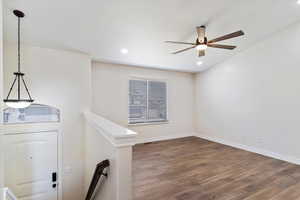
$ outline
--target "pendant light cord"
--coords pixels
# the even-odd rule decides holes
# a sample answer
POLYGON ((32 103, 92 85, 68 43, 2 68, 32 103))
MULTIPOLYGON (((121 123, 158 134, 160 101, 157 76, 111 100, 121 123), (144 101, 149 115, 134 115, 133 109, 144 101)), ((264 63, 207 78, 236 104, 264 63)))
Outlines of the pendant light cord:
POLYGON ((18 17, 18 72, 22 72, 20 70, 20 17, 18 17))
MULTIPOLYGON (((18 73, 22 72, 20 70, 20 17, 18 17, 18 73)), ((20 73, 17 77, 18 81, 18 100, 20 100, 20 94, 21 92, 20 83, 21 85, 20 81, 21 83, 20 77, 20 73)))

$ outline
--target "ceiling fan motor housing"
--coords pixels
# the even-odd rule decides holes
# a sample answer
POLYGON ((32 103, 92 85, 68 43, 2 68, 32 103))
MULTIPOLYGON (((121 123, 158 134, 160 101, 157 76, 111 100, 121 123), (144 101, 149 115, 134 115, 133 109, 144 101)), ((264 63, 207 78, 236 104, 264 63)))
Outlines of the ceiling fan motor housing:
POLYGON ((207 37, 204 37, 204 42, 202 44, 197 37, 196 42, 196 44, 199 45, 205 44, 206 45, 208 41, 207 37))

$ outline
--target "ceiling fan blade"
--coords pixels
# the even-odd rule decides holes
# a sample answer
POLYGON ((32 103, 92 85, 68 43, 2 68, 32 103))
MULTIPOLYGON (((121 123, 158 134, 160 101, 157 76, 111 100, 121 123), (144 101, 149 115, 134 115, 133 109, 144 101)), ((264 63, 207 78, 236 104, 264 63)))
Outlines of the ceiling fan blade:
POLYGON ((205 50, 202 50, 198 51, 198 56, 200 57, 205 56, 205 50))
POLYGON ((225 35, 212 40, 208 41, 208 43, 213 43, 229 39, 237 37, 244 35, 244 32, 241 30, 230 34, 225 35))
POLYGON ((177 54, 194 48, 197 46, 193 46, 188 48, 187 48, 171 53, 173 54, 177 54))
POLYGON ((170 41, 165 41, 166 43, 179 44, 193 45, 197 45, 194 43, 184 42, 170 41))
POLYGON ((231 50, 235 49, 237 46, 228 45, 214 44, 207 44, 207 46, 215 48, 218 48, 231 50))
POLYGON ((199 26, 195 29, 197 29, 198 39, 198 40, 200 43, 204 43, 205 39, 205 31, 206 27, 204 26, 199 26))

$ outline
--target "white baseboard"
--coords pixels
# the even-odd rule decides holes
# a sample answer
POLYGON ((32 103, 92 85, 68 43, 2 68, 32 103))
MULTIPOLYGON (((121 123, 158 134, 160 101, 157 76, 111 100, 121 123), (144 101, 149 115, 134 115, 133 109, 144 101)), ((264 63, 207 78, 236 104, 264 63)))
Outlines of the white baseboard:
POLYGON ((136 143, 139 144, 145 143, 156 142, 160 141, 169 140, 181 138, 193 136, 195 136, 195 133, 187 133, 183 134, 173 134, 161 136, 158 137, 144 138, 139 139, 139 137, 136 141, 136 143))
POLYGON ((194 136, 204 139, 214 142, 222 144, 233 147, 251 152, 263 155, 269 157, 284 161, 295 164, 300 165, 300 158, 297 158, 292 156, 284 155, 266 150, 264 149, 253 147, 237 143, 228 141, 223 139, 218 138, 209 136, 207 135, 197 133, 194 136))

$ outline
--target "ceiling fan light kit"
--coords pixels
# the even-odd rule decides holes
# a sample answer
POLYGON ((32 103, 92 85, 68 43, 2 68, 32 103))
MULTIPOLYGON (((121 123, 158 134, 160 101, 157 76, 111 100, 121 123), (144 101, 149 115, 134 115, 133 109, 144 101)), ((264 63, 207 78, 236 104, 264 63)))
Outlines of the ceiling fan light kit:
POLYGON ((236 46, 229 45, 215 44, 218 42, 234 38, 244 35, 244 33, 242 30, 238 31, 219 37, 212 40, 208 40, 205 33, 206 31, 206 27, 204 26, 198 26, 200 27, 196 27, 197 34, 198 36, 195 43, 185 42, 170 41, 166 41, 166 43, 178 44, 191 45, 193 46, 177 51, 173 52, 173 54, 177 54, 180 53, 196 48, 198 52, 198 56, 201 57, 201 56, 205 56, 205 50, 209 47, 214 48, 218 48, 223 49, 232 50, 236 48, 236 46))
POLYGON ((208 46, 205 44, 200 44, 202 45, 197 45, 196 49, 199 51, 204 50, 206 50, 208 46))
POLYGON ((29 106, 34 100, 32 99, 25 81, 23 77, 24 77, 25 74, 21 72, 20 66, 21 68, 20 57, 20 19, 24 17, 25 16, 23 12, 18 10, 14 10, 13 12, 14 14, 18 19, 18 71, 13 73, 15 76, 14 80, 10 88, 7 96, 5 100, 4 98, 4 102, 8 107, 17 108, 24 108, 29 106), (10 98, 10 95, 16 83, 17 83, 17 99, 14 99, 10 98), (21 84, 23 84, 26 90, 28 97, 29 98, 21 98, 21 84))

